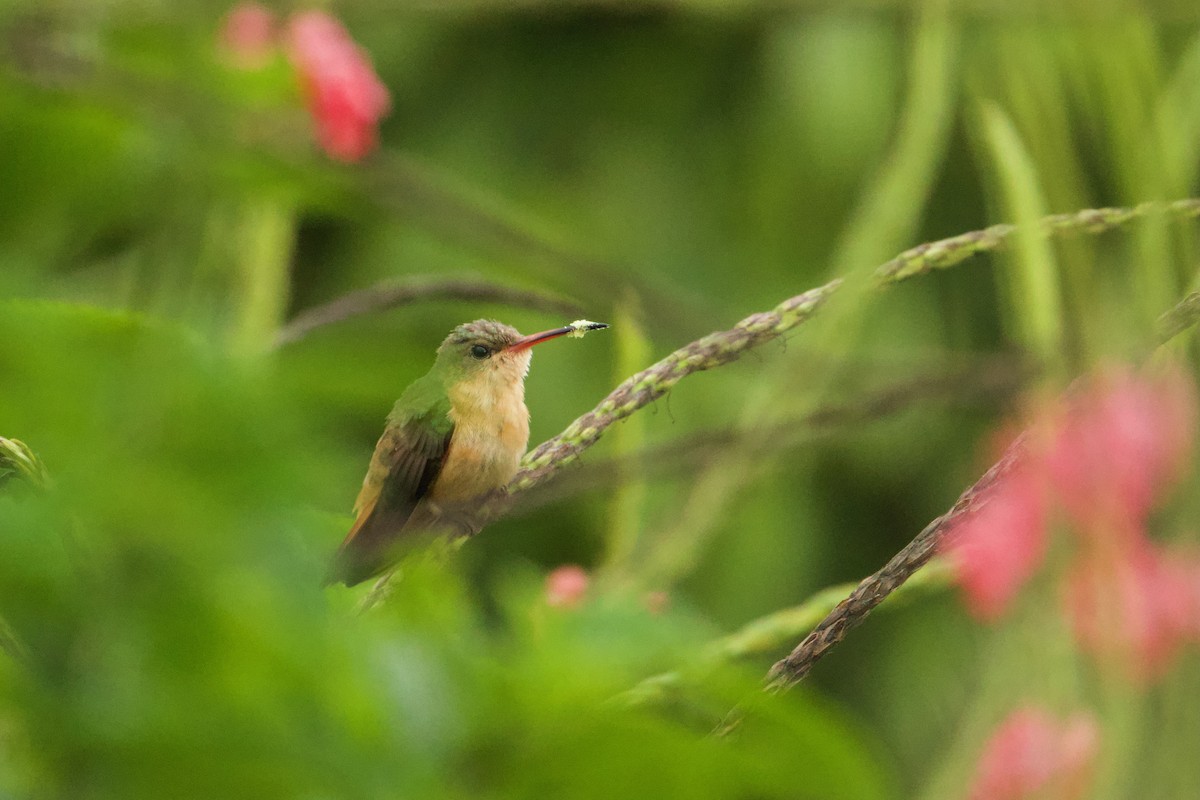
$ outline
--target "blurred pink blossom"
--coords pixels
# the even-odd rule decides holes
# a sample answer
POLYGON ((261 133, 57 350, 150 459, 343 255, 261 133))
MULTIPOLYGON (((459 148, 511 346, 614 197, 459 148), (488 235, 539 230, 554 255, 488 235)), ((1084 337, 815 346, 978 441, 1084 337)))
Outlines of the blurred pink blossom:
POLYGON ((545 596, 547 604, 554 607, 574 608, 581 604, 588 590, 590 581, 588 574, 583 568, 577 565, 563 565, 553 570, 547 575, 545 583, 545 596))
POLYGON ((1148 378, 1127 369, 1111 369, 1081 384, 1066 402, 1041 408, 1031 419, 1017 464, 981 497, 978 507, 957 522, 942 545, 961 585, 969 610, 983 620, 996 620, 1044 559, 1051 510, 1061 507, 1077 542, 1063 591, 1066 614, 1078 641, 1088 651, 1125 666, 1130 677, 1146 679, 1162 675, 1182 641, 1200 634, 1200 558, 1163 555, 1146 534, 1149 514, 1181 476, 1193 445, 1197 403, 1191 381, 1180 371, 1169 371, 1148 378))
POLYGON ((1066 577, 1064 597, 1068 618, 1076 638, 1085 649, 1111 662, 1133 679, 1143 681, 1155 678, 1165 672, 1182 643, 1193 635, 1197 611, 1190 579, 1197 566, 1185 558, 1163 555, 1147 541, 1139 540, 1131 545, 1088 553, 1077 560, 1066 577))
POLYGON ((348 162, 360 160, 377 146, 377 123, 388 111, 390 104, 389 94, 374 71, 368 56, 353 41, 339 21, 323 11, 304 11, 291 16, 287 29, 287 48, 289 57, 299 74, 310 111, 316 123, 319 144, 332 158, 348 162))
POLYGON ((225 16, 219 34, 219 40, 222 50, 234 65, 243 69, 259 69, 267 65, 274 54, 276 45, 276 19, 274 13, 258 3, 245 2, 236 6, 225 16))
POLYGON ((1036 797, 1048 800, 1069 800, 1083 796, 1089 785, 1091 768, 1099 747, 1099 729, 1091 715, 1079 713, 1062 722, 1040 708, 1027 707, 1016 710, 1005 719, 987 742, 977 766, 968 797, 972 800, 1019 800, 1036 797))
POLYGON ((1058 421, 1056 437, 1042 455, 1057 497, 1079 532, 1084 535, 1137 535, 1152 508, 1175 483, 1191 449, 1194 433, 1196 403, 1190 381, 1180 372, 1169 372, 1153 377, 1140 376, 1128 370, 1110 370, 1091 380, 1058 421))
POLYGON ((983 496, 983 506, 969 516, 951 532, 946 542, 947 555, 964 590, 965 599, 972 612, 981 619, 993 621, 1003 613, 1016 594, 1041 563, 1045 553, 1047 536, 1045 493, 1036 477, 1021 464, 983 496))

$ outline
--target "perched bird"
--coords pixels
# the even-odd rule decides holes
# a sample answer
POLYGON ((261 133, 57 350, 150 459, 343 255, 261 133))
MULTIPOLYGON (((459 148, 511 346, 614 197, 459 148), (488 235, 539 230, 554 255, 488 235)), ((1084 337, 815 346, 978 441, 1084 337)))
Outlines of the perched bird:
POLYGON ((470 533, 469 516, 481 499, 510 482, 528 445, 529 413, 524 401, 524 381, 531 363, 531 346, 563 335, 582 336, 586 331, 607 328, 607 324, 581 321, 524 337, 512 327, 490 320, 479 320, 456 327, 438 348, 436 360, 430 371, 407 387, 388 416, 384 432, 378 442, 354 508, 356 519, 334 560, 329 581, 354 585, 383 571, 393 559, 398 542, 414 534, 435 528, 470 533))

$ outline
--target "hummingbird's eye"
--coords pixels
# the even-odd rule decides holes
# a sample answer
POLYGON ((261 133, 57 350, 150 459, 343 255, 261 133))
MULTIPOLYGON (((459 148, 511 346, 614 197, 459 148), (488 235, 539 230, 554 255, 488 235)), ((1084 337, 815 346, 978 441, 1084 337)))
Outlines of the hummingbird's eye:
POLYGON ((477 344, 470 349, 470 353, 473 358, 480 360, 487 358, 491 354, 489 348, 481 344, 477 344))

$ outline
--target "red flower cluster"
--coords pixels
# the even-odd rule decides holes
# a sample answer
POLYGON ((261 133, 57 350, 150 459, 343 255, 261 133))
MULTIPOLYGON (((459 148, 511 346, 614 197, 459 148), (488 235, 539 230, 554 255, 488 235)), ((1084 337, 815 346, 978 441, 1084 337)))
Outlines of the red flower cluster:
POLYGON ((1087 790, 1093 761, 1100 743, 1097 723, 1087 714, 1077 714, 1061 722, 1038 708, 1022 708, 1012 713, 997 729, 989 740, 979 761, 968 797, 972 800, 1020 800, 1034 797, 1061 800, 1082 797, 1087 790))
POLYGON ((547 575, 545 583, 545 595, 546 603, 553 607, 573 608, 579 606, 583 601, 590 586, 590 579, 586 571, 578 565, 563 565, 553 570, 547 575))
POLYGON ((1161 673, 1185 638, 1200 638, 1200 558, 1166 552, 1148 537, 1146 527, 1151 511, 1183 471, 1192 449, 1196 412, 1194 390, 1186 376, 1173 371, 1152 378, 1117 369, 1082 384, 1067 402, 1041 411, 1028 428, 1017 464, 983 496, 982 506, 959 523, 946 539, 947 554, 953 564, 971 610, 986 621, 999 617, 1044 558, 1052 512, 1061 510, 1078 545, 1064 588, 1065 609, 1078 642, 1089 651, 1113 660, 1135 678, 1148 679, 1161 673))
POLYGON ((368 57, 353 41, 338 21, 323 12, 310 11, 294 15, 289 23, 287 35, 289 56, 299 73, 306 93, 310 110, 317 123, 319 142, 330 156, 345 161, 357 161, 374 149, 377 143, 376 125, 390 107, 388 92, 376 75, 368 57))
MULTIPOLYGON (((318 142, 328 155, 336 159, 349 162, 360 160, 377 147, 377 125, 390 107, 389 94, 375 72, 368 56, 351 38, 341 23, 323 11, 306 11, 293 14, 288 20, 284 34, 287 55, 299 77, 309 110, 316 124, 318 142)), ((278 37, 274 17, 270 11, 254 3, 245 3, 235 8, 226 18, 220 37, 225 49, 238 65, 248 68, 264 65, 276 45, 278 37)))

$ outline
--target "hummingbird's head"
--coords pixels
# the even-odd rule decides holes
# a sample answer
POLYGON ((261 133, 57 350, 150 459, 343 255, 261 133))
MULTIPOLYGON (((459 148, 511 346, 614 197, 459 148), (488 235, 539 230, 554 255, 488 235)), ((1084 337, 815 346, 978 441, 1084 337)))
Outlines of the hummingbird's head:
POLYGON ((514 377, 523 377, 529 366, 529 354, 525 353, 523 358, 515 359, 507 355, 507 349, 523 337, 515 328, 493 320, 476 320, 456 327, 447 337, 438 350, 437 365, 454 380, 502 371, 514 377))
POLYGON ((437 366, 450 381, 482 379, 493 376, 506 382, 523 381, 531 361, 531 346, 566 334, 581 335, 581 331, 608 327, 601 323, 579 323, 526 336, 522 336, 515 328, 493 320, 477 320, 457 326, 438 348, 437 366))

